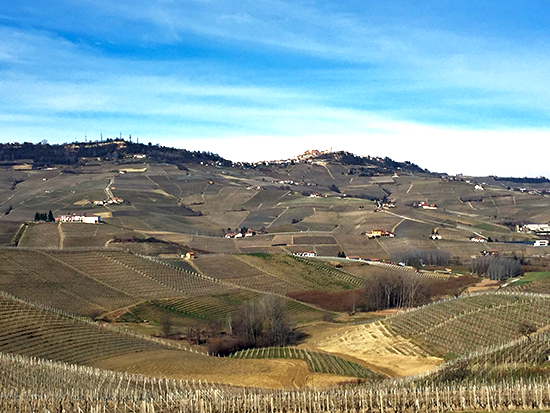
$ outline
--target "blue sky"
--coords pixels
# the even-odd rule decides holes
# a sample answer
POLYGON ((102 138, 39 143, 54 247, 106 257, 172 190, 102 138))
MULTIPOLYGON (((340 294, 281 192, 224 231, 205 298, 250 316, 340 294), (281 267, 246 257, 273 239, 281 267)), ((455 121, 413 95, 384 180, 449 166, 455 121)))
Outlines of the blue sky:
POLYGON ((0 3, 0 141, 47 141, 57 143, 130 134, 141 141, 218 153, 228 159, 253 161, 289 157, 310 149, 346 150, 362 155, 387 156, 400 161, 409 160, 435 172, 550 177, 550 164, 535 159, 547 152, 550 127, 550 4, 544 1, 368 1, 262 0, 250 1, 198 0, 120 0, 116 2, 103 0, 8 0, 0 3))

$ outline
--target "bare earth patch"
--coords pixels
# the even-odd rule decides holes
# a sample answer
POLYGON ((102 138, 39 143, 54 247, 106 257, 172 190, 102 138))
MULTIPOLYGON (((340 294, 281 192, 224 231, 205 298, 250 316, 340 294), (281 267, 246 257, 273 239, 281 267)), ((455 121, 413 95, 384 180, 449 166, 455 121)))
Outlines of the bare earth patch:
POLYGON ((159 351, 148 351, 124 355, 97 361, 93 363, 94 367, 163 378, 207 381, 212 383, 229 384, 239 386, 271 388, 287 388, 307 386, 313 386, 320 387, 351 380, 350 378, 325 374, 314 374, 309 371, 305 362, 301 360, 290 360, 248 359, 244 360, 203 356, 181 351, 169 350, 161 350, 159 351))
POLYGON ((368 324, 342 327, 332 330, 333 334, 329 335, 327 330, 308 342, 308 348, 313 348, 356 359, 373 371, 387 375, 391 377, 408 376, 428 371, 442 363, 442 359, 429 356, 409 340, 400 336, 394 336, 379 322, 368 324))
POLYGON ((502 282, 497 280, 483 279, 482 281, 472 286, 467 289, 467 293, 490 291, 498 290, 502 282))

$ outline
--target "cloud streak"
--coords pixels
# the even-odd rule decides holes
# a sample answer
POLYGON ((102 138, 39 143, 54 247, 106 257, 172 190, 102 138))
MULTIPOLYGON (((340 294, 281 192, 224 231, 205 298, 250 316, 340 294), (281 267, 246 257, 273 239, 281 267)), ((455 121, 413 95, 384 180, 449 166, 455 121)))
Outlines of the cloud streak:
MULTIPOLYGON (((264 156, 285 151, 290 155, 321 143, 327 148, 338 142, 342 149, 412 161, 433 170, 480 170, 479 163, 498 169, 507 152, 497 148, 528 141, 533 147, 544 144, 550 125, 550 73, 549 34, 543 25, 531 32, 527 21, 534 21, 528 5, 519 14, 511 2, 501 2, 496 20, 487 20, 488 5, 455 3, 451 14, 438 1, 413 7, 405 2, 397 4, 263 0, 258 2, 200 1, 51 1, 25 0, 14 5, 0 5, 0 140, 67 141, 87 135, 130 133, 157 142, 181 146, 205 144, 194 149, 209 150, 211 143, 230 154, 233 147, 240 146, 239 156, 262 157, 254 145, 255 140, 274 142, 264 156), (438 149, 449 141, 463 157, 439 162, 438 149), (513 23, 514 31, 506 31, 504 25, 513 23)), ((511 162, 518 174, 550 174, 527 163, 511 162)))

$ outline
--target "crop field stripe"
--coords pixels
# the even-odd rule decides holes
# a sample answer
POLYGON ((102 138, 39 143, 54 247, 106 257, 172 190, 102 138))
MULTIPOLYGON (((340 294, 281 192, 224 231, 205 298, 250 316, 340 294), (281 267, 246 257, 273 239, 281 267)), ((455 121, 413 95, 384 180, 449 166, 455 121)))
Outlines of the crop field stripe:
POLYGON ((250 349, 236 352, 228 357, 241 359, 252 358, 271 358, 276 359, 280 358, 289 359, 301 360, 305 361, 310 371, 318 373, 322 373, 354 377, 366 378, 376 376, 373 372, 360 365, 329 354, 310 351, 293 347, 273 347, 269 348, 262 348, 250 349))
POLYGON ((415 341, 419 339, 424 343, 440 348, 435 353, 449 351, 461 354, 467 353, 488 345, 495 345, 516 339, 520 336, 519 325, 523 322, 534 322, 540 327, 550 325, 550 296, 546 295, 524 294, 514 294, 497 292, 472 295, 468 297, 462 297, 428 305, 419 310, 413 310, 387 318, 383 322, 392 332, 411 338, 415 341), (452 311, 454 303, 459 304, 456 311, 452 311))
POLYGON ((311 265, 318 269, 343 280, 359 287, 363 285, 364 280, 352 274, 339 270, 333 268, 317 262, 290 254, 289 254, 292 258, 298 261, 306 264, 311 265))

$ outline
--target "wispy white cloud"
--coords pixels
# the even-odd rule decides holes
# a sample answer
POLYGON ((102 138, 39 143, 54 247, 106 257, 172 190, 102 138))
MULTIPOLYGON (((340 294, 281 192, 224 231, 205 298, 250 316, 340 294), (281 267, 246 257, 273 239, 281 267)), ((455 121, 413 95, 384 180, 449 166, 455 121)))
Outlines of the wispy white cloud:
MULTIPOLYGON (((210 145, 229 157, 246 155, 257 159, 285 151, 285 156, 319 145, 371 154, 411 160, 433 170, 468 171, 485 164, 498 169, 508 153, 492 142, 528 142, 541 146, 550 127, 550 61, 546 31, 536 39, 484 33, 456 26, 433 23, 434 16, 408 18, 411 10, 398 5, 377 6, 369 2, 351 7, 347 3, 273 0, 234 2, 223 0, 187 1, 106 0, 58 1, 46 7, 28 0, 11 12, 0 5, 0 21, 23 22, 12 26, 0 26, 0 140, 10 140, 15 135, 25 136, 24 140, 50 139, 63 141, 92 132, 125 130, 155 140, 208 151, 210 145), (452 160, 438 155, 438 148, 454 141, 460 142, 452 160), (56 13, 66 17, 62 19, 47 18, 56 13), (244 150, 257 146, 263 153, 244 150), (234 156, 230 150, 240 148, 234 156)), ((532 165, 516 163, 523 171, 532 170, 532 165)))

